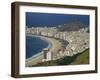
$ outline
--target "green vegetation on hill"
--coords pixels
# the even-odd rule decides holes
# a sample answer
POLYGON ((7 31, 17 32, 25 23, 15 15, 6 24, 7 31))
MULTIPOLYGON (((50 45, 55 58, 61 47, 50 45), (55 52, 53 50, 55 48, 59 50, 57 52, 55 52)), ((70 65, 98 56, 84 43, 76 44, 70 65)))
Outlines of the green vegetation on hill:
POLYGON ((76 61, 74 61, 70 64, 89 64, 89 49, 85 51, 78 56, 75 60, 76 61))
POLYGON ((73 56, 66 56, 62 58, 56 60, 48 61, 36 64, 37 65, 33 65, 30 67, 39 66, 51 66, 64 65, 72 65, 85 64, 89 64, 89 49, 86 50, 81 53, 79 53, 73 56))

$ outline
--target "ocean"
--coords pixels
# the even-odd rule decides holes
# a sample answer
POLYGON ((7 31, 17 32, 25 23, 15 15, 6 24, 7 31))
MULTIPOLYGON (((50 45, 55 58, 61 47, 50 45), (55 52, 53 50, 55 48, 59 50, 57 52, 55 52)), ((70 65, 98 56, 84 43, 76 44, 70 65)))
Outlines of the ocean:
POLYGON ((49 43, 48 42, 44 40, 39 37, 33 36, 26 36, 26 59, 31 57, 36 54, 40 52, 45 48, 48 47, 49 43))

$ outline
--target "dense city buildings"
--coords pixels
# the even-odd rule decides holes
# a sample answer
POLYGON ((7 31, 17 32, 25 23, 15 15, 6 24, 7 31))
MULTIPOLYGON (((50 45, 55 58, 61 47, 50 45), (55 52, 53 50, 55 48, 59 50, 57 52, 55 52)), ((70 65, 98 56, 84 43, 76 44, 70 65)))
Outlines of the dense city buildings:
POLYGON ((44 57, 43 61, 54 60, 58 59, 64 56, 72 56, 81 52, 89 48, 89 34, 88 27, 84 27, 76 31, 66 31, 68 30, 63 31, 59 31, 58 28, 59 27, 45 27, 47 26, 43 27, 35 27, 33 26, 32 28, 28 28, 26 29, 26 33, 29 34, 33 35, 46 37, 49 38, 53 38, 57 40, 61 43, 62 43, 62 46, 55 54, 52 50, 51 52, 49 48, 49 51, 46 53, 44 53, 44 57), (52 56, 51 54, 52 52, 52 56))

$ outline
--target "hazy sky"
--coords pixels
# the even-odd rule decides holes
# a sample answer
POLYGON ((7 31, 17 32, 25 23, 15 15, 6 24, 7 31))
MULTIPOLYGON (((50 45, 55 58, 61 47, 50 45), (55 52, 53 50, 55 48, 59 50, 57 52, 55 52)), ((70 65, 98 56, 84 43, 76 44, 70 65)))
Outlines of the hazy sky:
POLYGON ((82 23, 86 25, 89 25, 89 15, 78 15, 64 14, 58 14, 44 13, 40 13, 26 12, 26 26, 30 27, 33 26, 55 26, 67 23, 68 22, 72 22, 77 21, 82 23))

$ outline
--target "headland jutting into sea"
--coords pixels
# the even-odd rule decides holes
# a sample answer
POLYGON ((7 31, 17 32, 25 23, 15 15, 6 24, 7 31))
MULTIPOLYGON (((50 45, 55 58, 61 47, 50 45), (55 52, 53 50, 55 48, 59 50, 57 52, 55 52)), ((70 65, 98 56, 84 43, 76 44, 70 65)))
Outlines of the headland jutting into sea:
MULTIPOLYGON (((43 61, 55 60, 59 59, 65 56, 73 56, 84 51, 89 48, 89 34, 88 27, 84 27, 77 30, 72 30, 66 31, 68 30, 61 31, 56 27, 48 27, 44 26, 46 27, 38 27, 26 28, 26 34, 29 36, 34 36, 32 37, 36 36, 39 37, 44 40, 49 42, 52 45, 48 47, 46 47, 50 50, 48 51, 54 55, 51 56, 53 57, 47 60, 44 59, 43 51, 42 51, 39 53, 27 59, 26 60, 26 66, 29 67, 38 63, 45 62, 43 61)), ((60 26, 59 27, 60 29, 60 26)))

